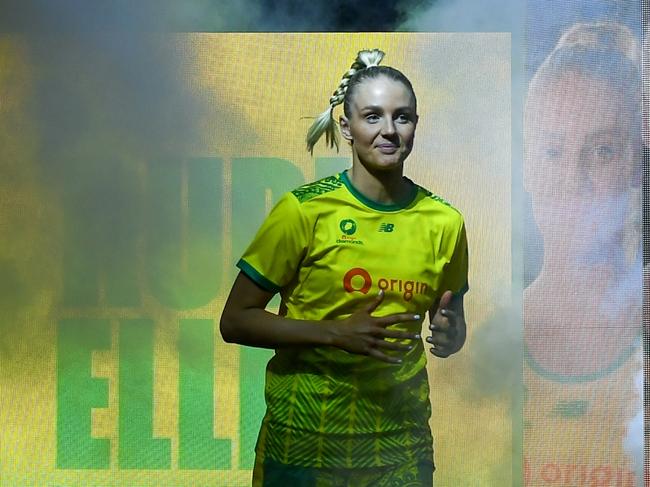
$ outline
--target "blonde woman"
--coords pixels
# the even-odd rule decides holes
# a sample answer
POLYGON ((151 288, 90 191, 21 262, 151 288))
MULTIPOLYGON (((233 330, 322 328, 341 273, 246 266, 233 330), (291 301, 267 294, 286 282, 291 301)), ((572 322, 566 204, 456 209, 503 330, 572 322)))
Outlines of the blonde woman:
POLYGON ((412 149, 418 119, 416 97, 410 81, 396 69, 378 65, 384 54, 380 50, 361 51, 331 98, 328 108, 309 129, 307 141, 310 152, 323 133, 329 146, 338 146, 337 128, 333 118, 333 107, 343 104, 339 130, 353 151, 351 169, 296 189, 281 198, 238 263, 240 270, 222 314, 221 331, 225 341, 276 349, 268 365, 265 391, 267 408, 257 444, 253 482, 255 486, 432 485, 433 462, 432 439, 428 424, 431 413, 424 347, 420 336, 424 314, 429 310, 431 335, 426 338, 434 355, 444 358, 460 350, 466 337, 462 295, 467 289, 467 245, 462 215, 443 200, 403 176, 403 165, 412 149), (264 310, 268 302, 278 291, 282 298, 279 316, 264 310))
POLYGON ((642 262, 640 233, 641 139, 641 98, 640 55, 637 42, 630 30, 614 22, 578 24, 566 31, 530 82, 525 114, 525 155, 524 184, 532 199, 534 217, 542 235, 544 256, 540 273, 524 293, 525 378, 527 398, 525 409, 524 449, 530 486, 552 482, 556 485, 609 485, 633 485, 631 459, 623 449, 629 421, 640 407, 642 398, 635 392, 634 377, 641 366, 641 308, 642 262))

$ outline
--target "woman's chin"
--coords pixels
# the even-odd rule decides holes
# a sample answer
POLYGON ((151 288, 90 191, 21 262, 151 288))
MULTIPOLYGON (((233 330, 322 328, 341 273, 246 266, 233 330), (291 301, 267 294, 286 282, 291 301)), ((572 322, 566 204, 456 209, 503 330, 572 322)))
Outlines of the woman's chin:
POLYGON ((365 154, 358 154, 358 159, 361 164, 371 172, 380 171, 386 171, 391 172, 402 168, 405 160, 408 154, 400 150, 394 152, 386 153, 375 150, 365 154))
POLYGON ((393 173, 397 171, 401 173, 402 169, 402 163, 376 163, 378 162, 367 163, 361 162, 361 163, 369 173, 376 174, 384 174, 393 173))
POLYGON ((579 267, 590 268, 594 268, 611 265, 616 263, 626 255, 620 242, 615 241, 607 242, 599 242, 594 239, 586 239, 581 241, 574 241, 566 245, 564 249, 570 258, 570 262, 579 267))

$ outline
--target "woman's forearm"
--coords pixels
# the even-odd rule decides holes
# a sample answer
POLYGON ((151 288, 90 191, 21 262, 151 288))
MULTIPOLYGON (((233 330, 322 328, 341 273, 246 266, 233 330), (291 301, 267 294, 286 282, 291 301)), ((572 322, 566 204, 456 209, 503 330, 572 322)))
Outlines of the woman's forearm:
POLYGON ((389 329, 391 325, 420 320, 420 316, 407 313, 399 313, 378 317, 372 315, 383 299, 384 294, 380 292, 376 298, 344 319, 338 320, 303 320, 293 319, 271 313, 265 310, 274 293, 264 290, 241 272, 236 279, 223 311, 220 322, 220 329, 222 336, 226 342, 265 348, 334 346, 348 352, 363 355, 368 355, 388 363, 400 363, 400 358, 385 352, 394 351, 409 351, 413 346, 392 340, 421 340, 418 333, 389 329))
POLYGON ((220 323, 220 330, 223 337, 226 342, 265 348, 273 348, 309 346, 327 346, 334 345, 335 337, 330 321, 313 321, 292 319, 277 315, 260 308, 248 308, 234 312, 223 312, 220 323))

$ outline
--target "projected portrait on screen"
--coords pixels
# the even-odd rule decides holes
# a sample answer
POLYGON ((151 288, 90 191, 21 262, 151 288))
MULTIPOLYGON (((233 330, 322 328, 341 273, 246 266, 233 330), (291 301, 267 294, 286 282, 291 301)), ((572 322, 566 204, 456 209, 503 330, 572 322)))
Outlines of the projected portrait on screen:
POLYGON ((531 197, 533 217, 543 239, 543 257, 540 272, 524 292, 525 379, 527 395, 525 410, 525 451, 528 458, 528 478, 569 485, 619 479, 626 485, 635 485, 630 475, 636 464, 623 447, 630 421, 642 404, 634 385, 634 373, 641 368, 640 354, 642 262, 640 230, 641 136, 639 43, 626 27, 612 22, 574 25, 566 31, 530 82, 525 111, 525 150, 524 185, 531 197))

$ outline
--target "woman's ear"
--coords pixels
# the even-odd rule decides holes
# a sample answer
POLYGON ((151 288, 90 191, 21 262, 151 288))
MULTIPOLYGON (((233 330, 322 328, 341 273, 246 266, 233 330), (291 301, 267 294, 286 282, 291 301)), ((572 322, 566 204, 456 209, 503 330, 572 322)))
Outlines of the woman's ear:
POLYGON ((342 115, 339 119, 339 125, 341 133, 344 139, 345 139, 349 142, 352 142, 352 136, 350 131, 350 127, 348 119, 344 116, 342 115))

